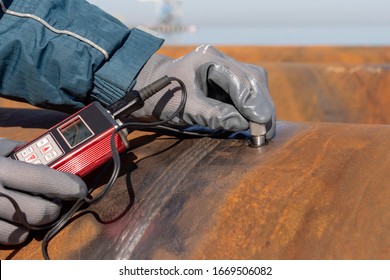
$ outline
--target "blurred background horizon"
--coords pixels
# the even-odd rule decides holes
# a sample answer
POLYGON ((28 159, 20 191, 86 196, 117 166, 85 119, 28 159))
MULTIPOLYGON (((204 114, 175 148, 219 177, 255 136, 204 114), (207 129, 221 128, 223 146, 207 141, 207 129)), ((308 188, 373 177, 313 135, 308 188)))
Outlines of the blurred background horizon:
POLYGON ((290 1, 286 0, 267 1, 263 0, 242 0, 238 1, 208 0, 87 0, 92 4, 96 5, 117 18, 129 27, 143 25, 157 30, 166 41, 164 45, 196 45, 203 44, 226 45, 342 45, 379 46, 390 45, 390 0, 323 0, 319 1, 301 0, 290 1))

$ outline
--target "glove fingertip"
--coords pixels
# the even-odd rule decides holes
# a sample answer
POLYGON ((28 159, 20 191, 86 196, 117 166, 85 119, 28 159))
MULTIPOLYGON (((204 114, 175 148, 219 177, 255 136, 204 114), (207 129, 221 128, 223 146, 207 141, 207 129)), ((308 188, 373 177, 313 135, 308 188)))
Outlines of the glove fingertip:
POLYGON ((233 132, 243 131, 247 129, 248 129, 249 125, 248 121, 246 119, 242 118, 230 118, 232 119, 228 119, 224 125, 223 123, 223 125, 227 131, 235 131, 233 132))
POLYGON ((64 195, 63 199, 67 199, 81 198, 86 196, 87 194, 87 186, 85 182, 79 177, 76 175, 68 173, 62 173, 70 183, 66 184, 66 188, 62 190, 63 195, 64 195))
POLYGON ((273 113, 270 107, 266 106, 263 106, 262 110, 261 108, 261 113, 256 115, 256 121, 260 123, 265 124, 271 121, 273 116, 273 113))
POLYGON ((10 223, 0 220, 0 244, 12 246, 21 244, 27 240, 29 234, 29 230, 27 230, 27 229, 10 223))

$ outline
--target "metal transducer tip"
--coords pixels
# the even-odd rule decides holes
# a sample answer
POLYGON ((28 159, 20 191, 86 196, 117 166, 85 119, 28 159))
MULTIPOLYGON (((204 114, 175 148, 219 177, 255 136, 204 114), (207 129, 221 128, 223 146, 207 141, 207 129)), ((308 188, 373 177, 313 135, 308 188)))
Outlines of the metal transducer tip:
POLYGON ((252 122, 250 122, 250 132, 252 137, 252 141, 250 145, 250 147, 258 148, 266 144, 267 143, 266 138, 266 125, 252 122))

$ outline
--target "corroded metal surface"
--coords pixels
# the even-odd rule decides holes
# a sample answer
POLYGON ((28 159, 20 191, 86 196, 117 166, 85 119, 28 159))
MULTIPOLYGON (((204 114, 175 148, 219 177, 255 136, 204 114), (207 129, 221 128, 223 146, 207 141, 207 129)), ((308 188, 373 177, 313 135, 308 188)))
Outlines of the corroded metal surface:
MULTIPOLYGON (((220 47, 222 51, 242 61, 264 66, 268 70, 271 93, 276 105, 278 118, 277 135, 270 144, 259 149, 250 149, 244 139, 229 140, 202 138, 181 138, 148 132, 135 132, 131 134, 131 149, 122 159, 123 170, 115 187, 104 200, 79 212, 69 225, 49 243, 49 252, 52 258, 61 259, 316 259, 390 259, 390 253, 390 185, 390 126, 381 124, 388 124, 390 119, 389 79, 390 48, 264 47, 220 47), (367 124, 339 124, 343 122, 367 124)), ((56 112, 37 110, 30 106, 0 99, 0 115, 0 136, 20 140, 29 140, 66 116, 56 112)), ((42 259, 40 248, 43 233, 35 232, 24 247, 0 247, 0 259, 42 259)), ((188 52, 193 47, 165 47, 160 51, 175 58, 188 52)))
POLYGON ((270 87, 277 111, 278 120, 325 122, 358 123, 373 124, 390 124, 390 93, 390 64, 318 64, 296 63, 292 64, 280 63, 265 64, 265 68, 269 71, 269 81, 270 87))
MULTIPOLYGON (((203 138, 187 139, 138 132, 132 135, 132 148, 123 160, 123 171, 118 183, 106 199, 80 212, 75 220, 50 242, 49 253, 53 258, 66 259, 290 259, 386 259, 390 257, 390 239, 388 233, 390 226, 390 190, 389 186, 390 178, 390 127, 378 125, 356 125, 348 124, 278 122, 277 136, 270 144, 259 149, 249 148, 245 140, 227 140, 203 138)), ((1 258, 20 258, 39 259, 41 234, 35 233, 25 247, 9 248, 1 247, 1 258)), ((28 135, 29 129, 22 129, 28 135)))

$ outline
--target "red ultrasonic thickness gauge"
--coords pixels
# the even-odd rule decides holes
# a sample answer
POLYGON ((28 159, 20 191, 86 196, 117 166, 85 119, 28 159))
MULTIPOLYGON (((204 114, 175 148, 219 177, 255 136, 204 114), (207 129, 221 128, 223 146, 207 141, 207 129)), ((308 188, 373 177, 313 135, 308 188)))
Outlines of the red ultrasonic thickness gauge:
MULTIPOLYGON (((110 112, 97 102, 93 102, 79 111, 58 124, 39 137, 14 151, 10 158, 36 164, 43 164, 60 171, 66 172, 78 175, 82 177, 86 175, 109 160, 111 156, 110 140, 113 133, 120 123, 115 119, 110 112)), ((115 144, 118 152, 124 151, 127 147, 126 132, 123 130, 115 135, 115 144)))
MULTIPOLYGON (((128 133, 127 128, 144 127, 153 127, 167 123, 179 114, 184 109, 187 96, 185 85, 180 79, 165 76, 138 91, 134 90, 129 91, 121 98, 105 108, 99 102, 94 102, 54 126, 37 138, 13 151, 9 158, 34 164, 43 164, 57 170, 74 174, 83 177, 113 158, 114 168, 111 178, 104 190, 94 198, 80 198, 70 210, 57 223, 50 225, 51 229, 43 239, 43 247, 44 257, 48 259, 46 248, 47 243, 66 223, 79 208, 86 202, 90 204, 97 202, 110 190, 119 173, 120 163, 117 156, 129 147, 127 139, 128 133), (180 104, 174 113, 166 120, 150 123, 131 122, 123 123, 132 113, 144 106, 144 101, 169 85, 172 81, 178 81, 182 90, 182 95, 180 104), (114 151, 115 147, 118 154, 114 151)), ((28 228, 38 229, 35 227, 29 226, 24 214, 23 219, 28 228)), ((12 198, 13 203, 18 204, 12 198)))
POLYGON ((10 157, 17 160, 35 164, 43 164, 60 171, 71 173, 83 177, 112 158, 111 139, 113 134, 116 148, 119 153, 128 148, 127 129, 121 129, 116 133, 117 129, 122 125, 121 118, 125 118, 130 114, 144 105, 144 101, 167 86, 174 80, 178 81, 182 88, 182 101, 179 107, 169 120, 178 114, 184 107, 186 99, 186 92, 184 84, 178 79, 165 76, 138 91, 132 90, 128 92, 121 98, 106 108, 96 101, 92 103, 82 109, 58 124, 39 137, 15 150, 10 157))

